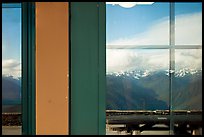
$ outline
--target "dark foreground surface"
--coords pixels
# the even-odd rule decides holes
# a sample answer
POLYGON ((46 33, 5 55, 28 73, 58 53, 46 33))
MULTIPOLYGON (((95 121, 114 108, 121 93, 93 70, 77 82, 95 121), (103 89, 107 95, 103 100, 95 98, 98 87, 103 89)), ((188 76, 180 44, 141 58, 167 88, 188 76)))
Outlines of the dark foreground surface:
POLYGON ((22 114, 20 113, 2 113, 2 126, 22 126, 22 114))
MULTIPOLYGON (((172 134, 181 135, 185 135, 202 134, 202 110, 193 110, 189 111, 185 110, 176 110, 171 112, 170 114, 168 110, 150 111, 139 111, 131 110, 127 111, 119 110, 107 110, 106 113, 106 123, 109 131, 113 131, 124 132, 124 131, 131 134, 140 134, 149 131, 157 131, 157 133, 172 134)), ((149 134, 150 132, 146 133, 149 134)))

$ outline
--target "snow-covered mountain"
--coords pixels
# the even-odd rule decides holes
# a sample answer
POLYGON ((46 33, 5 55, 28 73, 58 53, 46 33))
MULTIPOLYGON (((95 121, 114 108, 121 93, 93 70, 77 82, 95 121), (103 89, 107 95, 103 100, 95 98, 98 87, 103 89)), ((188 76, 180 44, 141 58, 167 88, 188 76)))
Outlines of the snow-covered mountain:
POLYGON ((139 79, 145 77, 156 74, 157 73, 162 73, 168 76, 169 76, 170 73, 174 73, 175 77, 183 77, 187 75, 190 75, 199 74, 197 73, 202 74, 202 69, 195 69, 185 68, 181 68, 183 69, 175 70, 162 70, 158 71, 150 70, 140 70, 126 71, 107 73, 107 75, 121 76, 125 76, 134 77, 135 79, 139 79))
POLYGON ((2 75, 2 112, 21 112, 21 78, 19 78, 11 76, 2 75))
MULTIPOLYGON (((138 110, 145 109, 149 110, 162 109, 168 109, 169 101, 169 71, 166 70, 160 71, 149 71, 151 70, 138 71, 134 71, 115 73, 111 73, 107 74, 107 109, 129 109, 138 110)), ((202 109, 202 69, 198 70, 199 69, 181 69, 176 71, 170 71, 170 72, 175 74, 175 78, 173 82, 173 90, 172 94, 173 98, 173 109, 202 109)))

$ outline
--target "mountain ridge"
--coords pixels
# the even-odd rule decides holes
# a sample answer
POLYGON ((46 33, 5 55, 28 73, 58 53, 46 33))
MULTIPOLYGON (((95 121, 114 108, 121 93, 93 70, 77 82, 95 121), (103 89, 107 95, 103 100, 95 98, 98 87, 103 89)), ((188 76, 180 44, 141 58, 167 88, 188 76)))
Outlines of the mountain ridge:
MULTIPOLYGON (((145 109, 151 110, 158 109, 169 109, 169 93, 170 89, 169 82, 169 76, 164 73, 167 71, 158 71, 153 73, 150 72, 149 75, 144 76, 139 78, 135 78, 135 73, 122 73, 121 75, 115 74, 107 74, 107 109, 140 109, 138 110, 145 109), (148 98, 149 99, 145 99, 143 95, 142 97, 143 91, 148 98), (130 96, 128 100, 124 101, 127 96, 130 96), (152 107, 147 106, 151 103, 152 107), (140 107, 146 104, 146 107, 140 107), (143 103, 141 99, 144 99, 143 103), (139 107, 135 107, 138 105, 139 107), (129 104, 129 106, 126 105, 129 104)), ((185 75, 176 75, 172 82, 173 88, 172 86, 173 106, 174 109, 202 109, 202 70, 198 70, 193 73, 185 73, 185 75)))

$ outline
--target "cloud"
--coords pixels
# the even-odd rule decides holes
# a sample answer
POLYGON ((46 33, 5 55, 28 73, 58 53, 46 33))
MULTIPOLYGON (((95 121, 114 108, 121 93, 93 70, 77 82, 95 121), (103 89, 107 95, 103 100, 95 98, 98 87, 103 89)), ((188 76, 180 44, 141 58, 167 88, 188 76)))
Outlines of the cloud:
MULTIPOLYGON (((169 43, 169 18, 166 17, 158 21, 148 30, 142 33, 133 35, 132 37, 126 38, 121 38, 117 40, 112 41, 108 43, 107 44, 107 48, 132 48, 136 47, 140 45, 168 45, 169 43)), ((182 45, 186 44, 190 45, 191 44, 202 45, 202 13, 200 12, 201 13, 188 14, 176 16, 175 29, 175 43, 178 44, 182 45)))
POLYGON ((21 75, 21 63, 19 61, 12 59, 8 59, 6 60, 2 60, 2 73, 3 75, 7 75, 15 77, 20 77, 21 75))
POLYGON ((179 49, 175 50, 175 65, 176 69, 188 68, 193 69, 202 69, 202 49, 179 49))
POLYGON ((181 45, 187 44, 188 45, 202 45, 202 12, 198 12, 200 13, 196 13, 183 15, 176 16, 176 20, 175 24, 176 28, 175 33, 176 44, 181 45))
MULTIPOLYGON (((107 73, 111 73, 115 72, 119 73, 136 70, 146 70, 150 71, 167 70, 169 69, 169 50, 167 49, 145 49, 141 50, 137 49, 133 50, 134 49, 107 49, 106 51, 107 73)), ((185 68, 188 68, 194 70, 201 70, 202 68, 202 49, 176 49, 175 52, 175 69, 177 70, 185 68)))
POLYGON ((106 55, 107 67, 107 72, 110 73, 117 72, 121 72, 137 70, 153 70, 151 71, 158 70, 167 70, 168 68, 169 61, 168 50, 140 50, 122 49, 107 49, 106 51, 107 57, 106 55))
POLYGON ((168 45, 169 43, 169 24, 168 20, 164 20, 166 21, 161 22, 157 24, 156 24, 147 31, 142 33, 133 35, 132 37, 126 38, 121 38, 117 40, 112 41, 109 43, 107 43, 108 46, 106 47, 111 48, 131 48, 138 47, 140 45, 168 45), (120 47, 118 46, 119 44, 120 46, 120 47))
MULTIPOLYGON (((167 18, 163 18, 156 23, 148 30, 140 34, 137 34, 129 38, 123 38, 107 43, 107 72, 119 72, 130 71, 135 69, 144 70, 142 69, 155 70, 159 70, 163 69, 164 70, 168 69, 169 65, 169 49, 143 49, 143 51, 140 49, 127 49, 137 47, 141 45, 169 45, 169 21, 167 18)), ((176 31, 175 29, 176 37, 176 44, 182 45, 186 44, 190 45, 191 44, 202 45, 202 13, 195 13, 193 14, 188 14, 176 16, 176 31)), ((175 49, 175 63, 177 69, 185 68, 196 69, 202 69, 202 49, 175 49)))
POLYGON ((134 62, 139 60, 137 59, 136 61, 137 56, 138 56, 136 52, 135 53, 131 50, 119 50, 119 49, 117 50, 107 49, 106 53, 107 55, 106 54, 107 66, 107 72, 121 72, 126 71, 124 70, 130 71, 136 62, 134 62))

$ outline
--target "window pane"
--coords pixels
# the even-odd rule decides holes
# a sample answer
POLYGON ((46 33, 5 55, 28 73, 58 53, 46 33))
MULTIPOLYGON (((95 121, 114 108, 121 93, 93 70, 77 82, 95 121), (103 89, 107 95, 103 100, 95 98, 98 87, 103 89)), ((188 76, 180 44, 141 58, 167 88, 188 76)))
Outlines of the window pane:
MULTIPOLYGON (((120 116, 116 119, 114 111, 107 111, 107 119, 114 122, 123 118, 129 118, 122 115, 133 114, 136 111, 160 110, 160 112, 167 112, 164 110, 173 110, 173 113, 164 114, 169 118, 170 123, 166 122, 165 126, 169 126, 166 131, 171 130, 171 134, 193 134, 193 132, 186 130, 196 130, 192 127, 192 123, 199 127, 199 119, 202 113, 202 97, 202 87, 201 83, 202 69, 201 61, 202 41, 202 8, 201 3, 175 3, 175 24, 171 24, 175 31, 169 32, 169 23, 170 7, 169 3, 155 3, 147 5, 140 5, 136 2, 130 3, 110 3, 107 6, 107 36, 107 61, 107 110, 128 110, 125 114, 120 111, 116 113, 120 116), (175 34, 175 42, 176 46, 170 47, 169 42, 170 33, 173 38, 175 34), (189 111, 194 110, 199 111, 198 115, 193 112, 187 115, 183 113, 189 111), (198 121, 189 121, 187 120, 191 120, 192 113, 198 121), (194 74, 199 73, 190 78, 190 74, 194 74), (193 95, 192 99, 189 99, 189 95, 193 95), (196 91, 189 93, 188 90, 196 91), (155 13, 160 11, 162 12, 155 14, 155 13), (150 17, 150 15, 154 15, 154 17, 150 17), (186 120, 188 121, 188 125, 186 124, 186 120), (158 10, 152 10, 154 8, 158 10)), ((133 120, 139 115, 135 115, 129 120, 133 120)), ((163 126, 155 124, 154 126, 162 127, 163 126)), ((147 124, 152 128, 151 122, 147 124)), ((160 131, 156 133, 167 134, 160 131)), ((173 5, 171 11, 174 13, 173 5)), ((151 118, 155 122, 158 120, 151 118)), ((142 120, 145 121, 145 115, 142 120)), ((134 128, 138 126, 134 124, 134 128)), ((174 44, 174 37, 172 41, 174 44)))
POLYGON ((169 61, 168 50, 162 50, 140 49, 134 50, 122 49, 124 50, 118 49, 108 49, 107 52, 107 109, 110 110, 168 110, 169 90, 168 91, 169 86, 168 67, 169 61))
POLYGON ((176 49, 175 52, 175 76, 173 79, 173 87, 172 94, 173 98, 172 103, 173 115, 174 129, 174 133, 178 135, 188 135, 186 134, 195 135, 202 135, 202 49, 176 49))
POLYGON ((175 50, 175 79, 173 85, 174 85, 173 96, 173 109, 178 110, 202 110, 202 49, 182 49, 178 50, 175 50))
MULTIPOLYGON (((169 3, 165 3, 163 2, 161 3, 152 3, 150 4, 138 3, 134 6, 133 7, 129 7, 127 6, 132 4, 131 3, 115 4, 110 3, 106 5, 106 11, 107 15, 106 17, 107 23, 106 27, 107 27, 106 31, 107 48, 120 48, 137 47, 141 45, 149 45, 153 46, 162 45, 168 45, 169 43, 169 3)), ((134 1, 133 4, 134 5, 134 1)))
POLYGON ((2 11, 2 112, 3 116, 2 125, 3 126, 2 134, 21 134, 21 128, 19 127, 14 127, 12 128, 7 126, 20 126, 22 125, 21 116, 21 8, 19 8, 20 3, 19 5, 18 3, 18 8, 15 7, 15 3, 11 8, 8 3, 7 6, 9 7, 4 8, 3 6, 2 11))
POLYGON ((202 45, 202 3, 198 3, 194 2, 195 3, 189 2, 191 3, 175 3, 175 16, 176 14, 175 21, 175 44, 178 45, 202 45))
MULTIPOLYGON (((155 115, 159 115, 161 117, 160 113, 155 113, 153 116, 150 112, 158 111, 165 113, 169 108, 169 75, 168 71, 169 65, 169 50, 163 49, 107 49, 106 55, 107 59, 107 83, 106 102, 107 116, 111 115, 110 110, 119 111, 117 110, 122 110, 121 112, 111 116, 112 118, 108 117, 106 118, 114 120, 119 115, 118 121, 122 121, 123 119, 127 119, 122 122, 127 123, 129 117, 129 121, 131 121, 137 126, 150 125, 154 127, 163 128, 166 130, 164 131, 147 131, 148 127, 143 131, 138 134, 169 134, 169 130, 168 128, 169 122, 167 121, 161 124, 154 124, 159 121, 155 115), (124 110, 126 110, 126 114, 124 110)), ((111 131, 107 130, 107 134, 111 134, 111 131)), ((115 127, 110 124, 106 127, 115 127)), ((136 128, 132 131, 136 132, 136 128)), ((125 125, 118 125, 119 127, 125 125)), ((168 113, 165 114, 168 115, 168 113)))

